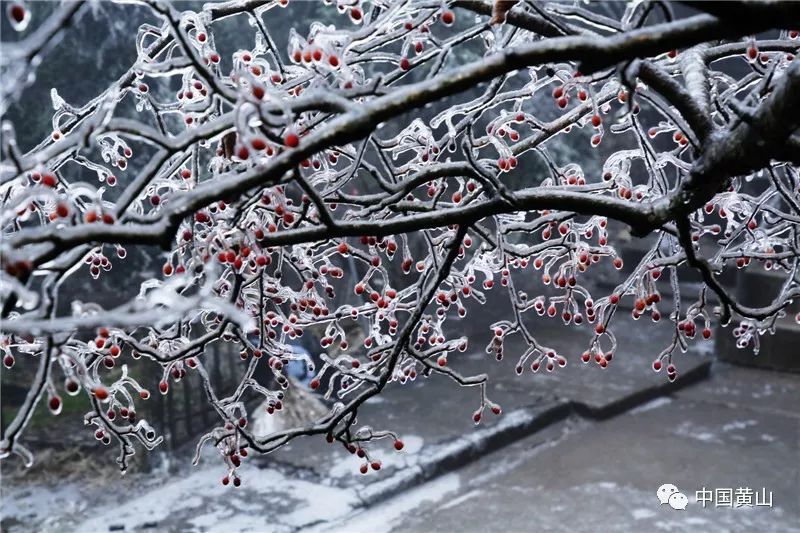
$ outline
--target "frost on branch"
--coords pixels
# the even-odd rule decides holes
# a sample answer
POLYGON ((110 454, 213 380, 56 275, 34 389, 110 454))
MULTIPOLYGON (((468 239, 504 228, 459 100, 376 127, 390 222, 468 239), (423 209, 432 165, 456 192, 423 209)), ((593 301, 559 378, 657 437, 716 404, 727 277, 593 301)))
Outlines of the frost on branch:
MULTIPOLYGON (((313 8, 320 18, 301 30, 291 25, 300 7, 286 1, 237 0, 181 12, 168 2, 145 1, 153 16, 130 40, 138 58, 119 80, 86 102, 70 102, 52 87, 52 132, 25 152, 4 116, 0 178, 2 228, 3 371, 29 380, 28 396, 3 435, 1 453, 30 459, 23 432, 39 402, 59 415, 64 393, 84 398, 86 428, 101 442, 118 446, 123 471, 138 446, 150 450, 163 440, 145 407, 152 394, 174 394, 173 385, 193 372, 218 420, 198 441, 219 451, 227 469, 223 484, 241 485, 240 466, 250 453, 267 453, 300 436, 320 435, 364 459, 360 472, 380 469, 381 439, 402 450, 397 428, 363 427, 356 416, 363 403, 386 389, 436 374, 477 389, 473 422, 501 413, 485 374, 461 375, 458 354, 482 345, 491 359, 513 358, 517 372, 555 371, 573 361, 607 367, 617 361, 616 313, 670 323, 674 338, 668 346, 654 348, 652 367, 674 381, 688 344, 711 339, 713 324, 734 321, 738 346, 758 350, 759 336, 772 331, 798 293, 797 254, 800 63, 797 30, 784 26, 797 6, 771 5, 733 25, 712 15, 675 16, 641 2, 613 5, 616 21, 588 6, 521 2, 328 2, 313 8), (766 269, 785 280, 771 305, 756 309, 741 304, 718 279, 729 269, 766 269), (584 353, 570 354, 540 343, 532 324, 537 317, 592 332, 584 353), (217 388, 208 367, 209 351, 230 346, 241 364, 240 379, 230 391, 217 388), (619 246, 621 229, 636 237, 650 236, 652 245, 637 264, 624 264, 619 246), (506 315, 480 334, 467 325, 481 308, 503 306, 506 315), (253 404, 269 415, 298 406, 289 425, 249 423, 253 404), (687 267, 699 271, 704 287, 688 294, 679 282, 687 267), (248 36, 247 46, 231 51, 222 21, 248 36), (108 288, 133 285, 132 295, 120 300, 108 288), (615 272, 611 291, 596 281, 615 272)), ((50 40, 61 26, 43 22, 40 38, 50 40)))

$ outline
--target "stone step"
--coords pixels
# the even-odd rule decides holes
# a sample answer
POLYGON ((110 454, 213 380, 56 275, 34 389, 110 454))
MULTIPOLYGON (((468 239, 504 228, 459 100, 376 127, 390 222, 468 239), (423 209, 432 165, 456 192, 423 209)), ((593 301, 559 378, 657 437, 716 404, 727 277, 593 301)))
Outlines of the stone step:
MULTIPOLYGON (((778 320, 774 334, 763 334, 759 340, 759 353, 754 355, 752 346, 741 349, 736 346, 736 339, 729 330, 720 331, 717 340, 717 356, 719 360, 747 366, 784 371, 800 372, 800 353, 797 349, 800 344, 800 326, 793 319, 800 310, 800 300, 796 300, 786 307, 787 316, 778 320)), ((734 293, 741 304, 751 307, 760 307, 770 305, 779 293, 786 278, 786 273, 767 271, 757 266, 738 271, 738 280, 734 293)))
POLYGON ((730 327, 726 328, 717 327, 715 349, 718 360, 741 365, 774 370, 793 372, 800 372, 800 327, 791 316, 777 322, 774 334, 766 333, 759 338, 759 353, 755 354, 751 345, 745 348, 737 348, 736 339, 732 334, 730 327))
MULTIPOLYGON (((785 272, 776 273, 759 268, 750 268, 740 270, 735 291, 739 301, 743 304, 752 307, 760 307, 770 305, 779 293, 787 277, 785 272)), ((786 307, 787 314, 793 316, 800 312, 800 298, 786 307)))

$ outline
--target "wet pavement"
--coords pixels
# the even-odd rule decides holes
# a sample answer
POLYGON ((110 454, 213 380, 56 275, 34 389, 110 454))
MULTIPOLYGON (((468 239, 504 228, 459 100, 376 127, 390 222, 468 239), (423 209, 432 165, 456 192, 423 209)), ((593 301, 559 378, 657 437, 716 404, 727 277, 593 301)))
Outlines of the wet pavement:
POLYGON ((716 364, 709 381, 702 382, 605 421, 596 423, 574 418, 506 447, 446 476, 402 495, 411 507, 402 511, 392 499, 322 530, 335 531, 555 531, 800 531, 800 376, 716 364), (673 483, 689 498, 685 511, 659 504, 656 493, 660 484, 673 483), (716 489, 744 489, 740 501, 718 507, 716 498, 704 506, 697 501, 697 491, 716 489), (747 503, 747 488, 759 494, 762 488, 772 493, 772 507, 747 503))

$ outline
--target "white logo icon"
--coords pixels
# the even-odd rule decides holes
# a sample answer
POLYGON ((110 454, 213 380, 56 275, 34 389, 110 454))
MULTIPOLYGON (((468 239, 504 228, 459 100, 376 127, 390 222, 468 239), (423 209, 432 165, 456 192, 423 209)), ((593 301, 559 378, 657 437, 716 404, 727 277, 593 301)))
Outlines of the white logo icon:
POLYGON ((685 510, 688 503, 688 499, 674 484, 662 484, 657 491, 657 496, 661 505, 668 504, 675 510, 685 510))
POLYGON ((688 504, 688 500, 687 496, 679 492, 677 492, 672 494, 669 498, 668 503, 673 509, 678 510, 685 510, 688 504))

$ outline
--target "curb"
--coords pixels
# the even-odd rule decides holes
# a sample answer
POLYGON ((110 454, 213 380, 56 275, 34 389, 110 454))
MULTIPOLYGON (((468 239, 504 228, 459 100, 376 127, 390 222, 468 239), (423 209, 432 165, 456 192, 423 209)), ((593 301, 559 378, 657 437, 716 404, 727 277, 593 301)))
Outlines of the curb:
POLYGON ((365 506, 369 506, 384 500, 398 493, 468 464, 489 453, 504 447, 568 417, 573 411, 571 401, 559 401, 539 412, 533 412, 533 407, 516 409, 504 416, 502 421, 488 428, 477 430, 467 436, 457 438, 434 447, 433 452, 424 456, 414 465, 400 470, 383 480, 374 482, 357 493, 365 506))
POLYGON ((666 381, 637 391, 599 408, 588 405, 582 402, 572 402, 572 408, 577 415, 592 420, 605 420, 623 413, 659 397, 665 396, 680 389, 706 379, 710 376, 712 361, 708 360, 701 363, 682 374, 679 379, 672 383, 666 381))
POLYGON ((602 421, 626 412, 648 402, 709 378, 712 361, 705 361, 684 374, 674 383, 667 382, 645 388, 600 408, 567 400, 557 401, 542 409, 540 405, 517 409, 504 416, 503 420, 492 426, 435 446, 432 453, 427 454, 415 464, 397 471, 384 480, 377 481, 357 492, 363 506, 368 507, 385 500, 403 491, 467 465, 484 456, 534 434, 540 430, 566 419, 573 414, 591 420, 602 421))

